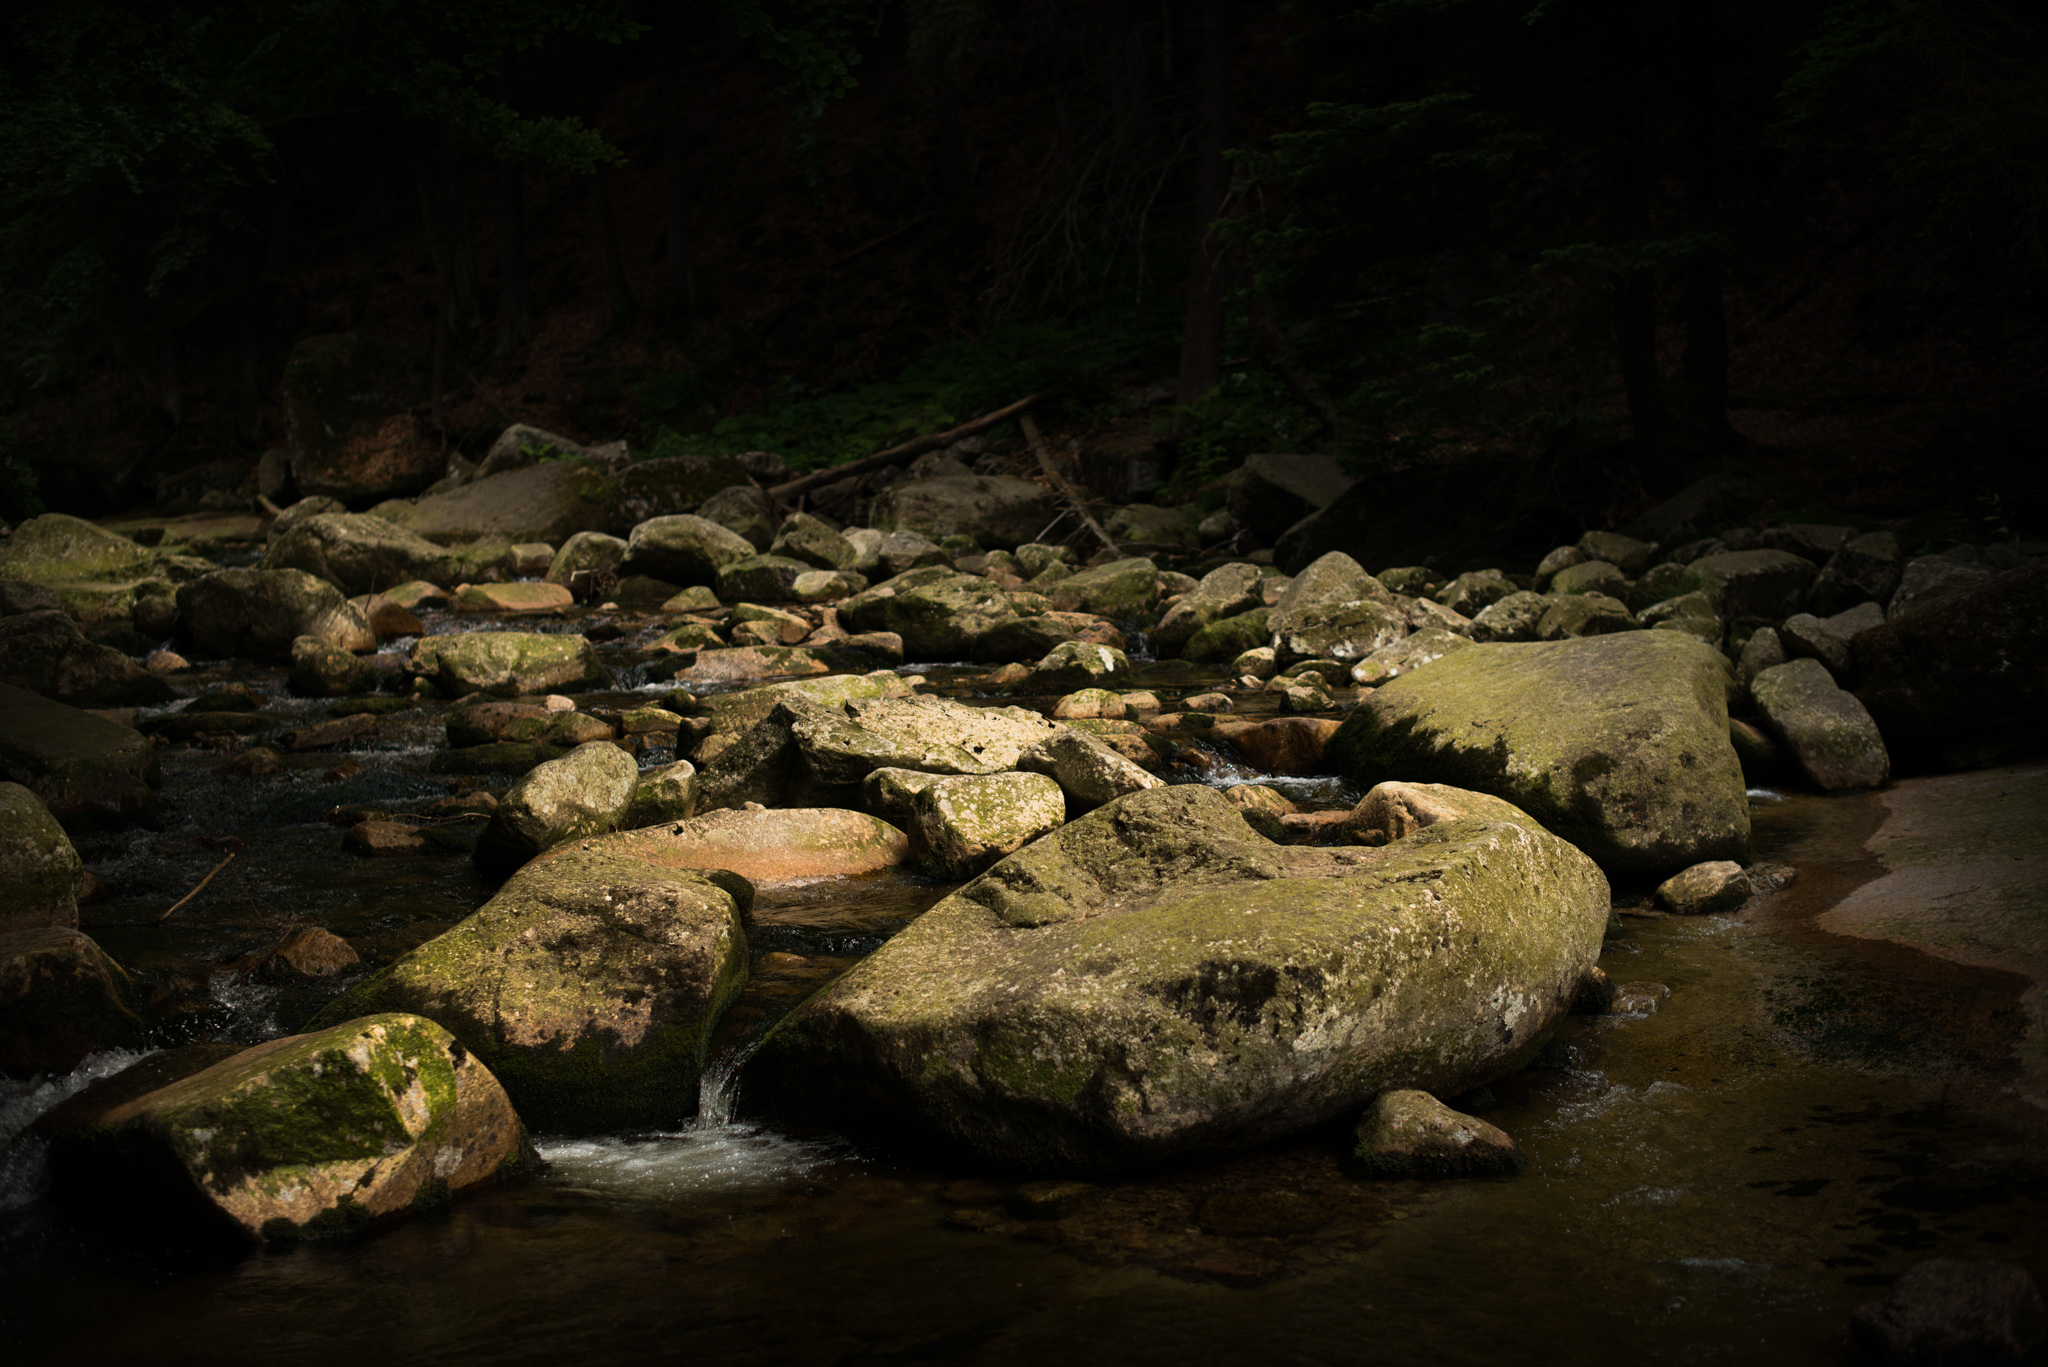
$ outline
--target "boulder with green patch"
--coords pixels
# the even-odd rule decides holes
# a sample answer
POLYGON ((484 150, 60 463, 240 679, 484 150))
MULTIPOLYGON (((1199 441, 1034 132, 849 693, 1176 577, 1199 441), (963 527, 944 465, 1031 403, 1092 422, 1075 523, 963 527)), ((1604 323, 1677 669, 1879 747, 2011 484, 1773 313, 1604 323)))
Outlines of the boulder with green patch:
POLYGON ((984 636, 1018 616, 1007 594, 991 581, 935 566, 914 570, 844 602, 838 610, 841 626, 856 632, 886 631, 901 635, 907 655, 918 660, 963 660, 977 657, 984 636))
POLYGON ((1100 688, 1129 687, 1134 678, 1130 661, 1123 651, 1104 645, 1070 641, 1055 647, 1033 666, 1024 686, 1036 692, 1063 692, 1086 687, 1100 688))
POLYGON ((480 691, 501 697, 610 686, 615 683, 609 670, 600 662, 591 643, 581 636, 505 631, 422 637, 414 646, 410 659, 413 671, 435 683, 446 696, 457 697, 480 691))
POLYGON ((476 913, 344 994, 317 1017, 316 1026, 370 1012, 407 1011, 435 1021, 466 1043, 499 1079, 527 1122, 540 1130, 591 1133, 645 1125, 672 1125, 695 1111, 698 1081, 718 1018, 745 982, 747 955, 737 907, 729 890, 698 874, 657 868, 641 861, 574 849, 521 871, 476 913))
POLYGON ((1362 1176, 1383 1180, 1511 1175, 1523 1171, 1527 1158, 1507 1133, 1484 1121, 1450 1109, 1425 1091, 1397 1088, 1378 1097, 1360 1121, 1355 1134, 1353 1157, 1362 1176))
POLYGON ((533 1156, 518 1115, 490 1069, 446 1029, 417 1015, 378 1014, 259 1044, 153 1091, 71 1118, 52 1133, 51 1171, 60 1193, 125 1222, 169 1221, 228 1232, 250 1241, 277 1241, 337 1235, 446 1202, 450 1194, 532 1164, 533 1156))
POLYGON ((953 894, 782 1021, 747 1063, 741 1103, 858 1129, 891 1129, 953 1144, 998 1167, 1044 1172, 1116 1170, 1206 1151, 1247 1148, 1356 1112, 1395 1086, 1455 1092, 1512 1071, 1533 1054, 1599 953, 1610 894, 1597 866, 1520 813, 1506 820, 1491 809, 1442 821, 1382 849, 1282 847, 1256 834, 1218 791, 1186 784, 1127 796, 1042 837, 953 894))
POLYGON ((1761 671, 1750 683, 1750 692, 1771 730, 1809 780, 1824 791, 1874 787, 1883 783, 1890 773, 1890 758, 1877 726, 1858 697, 1840 688, 1818 660, 1802 657, 1761 671))
POLYGON ((1114 560, 1075 573, 1053 586, 1049 594, 1058 610, 1079 611, 1118 620, 1148 620, 1159 599, 1159 572, 1154 560, 1140 557, 1114 560))
POLYGON ((527 772, 502 795, 474 851, 477 864, 488 873, 503 878, 542 851, 575 839, 607 832, 617 826, 631 804, 639 776, 634 760, 615 744, 602 740, 583 744, 558 759, 547 761, 527 772))
POLYGON ((303 570, 336 585, 350 596, 380 592, 414 580, 451 583, 463 569, 460 561, 447 550, 386 519, 365 514, 325 513, 298 519, 288 530, 273 539, 261 561, 263 568, 303 570))
POLYGON ((0 580, 39 584, 55 592, 66 611, 87 624, 130 620, 142 598, 169 595, 178 586, 218 568, 209 560, 142 547, 131 539, 74 516, 49 512, 19 523, 0 550, 0 580))
POLYGON ((1379 687, 1363 699, 1330 742, 1329 760, 1339 772, 1365 788, 1387 780, 1444 783, 1501 796, 1615 871, 1663 875, 1703 860, 1745 857, 1749 830, 1748 805, 1740 765, 1728 737, 1726 660, 1718 652, 1680 633, 1632 632, 1553 643, 1474 645, 1379 687))
POLYGON ((1060 785, 1050 777, 1034 773, 1008 772, 992 774, 940 777, 920 787, 911 797, 910 821, 924 873, 950 881, 970 878, 1065 822, 1066 804, 1060 785))
POLYGON ((75 929, 78 921, 77 892, 84 877, 84 866, 67 835, 36 794, 18 783, 0 780, 0 932, 48 927, 75 929))
POLYGON ((1263 607, 1260 567, 1234 562, 1212 570, 1199 581, 1196 588, 1166 610, 1152 634, 1154 649, 1163 657, 1179 656, 1191 638, 1214 623, 1263 607))

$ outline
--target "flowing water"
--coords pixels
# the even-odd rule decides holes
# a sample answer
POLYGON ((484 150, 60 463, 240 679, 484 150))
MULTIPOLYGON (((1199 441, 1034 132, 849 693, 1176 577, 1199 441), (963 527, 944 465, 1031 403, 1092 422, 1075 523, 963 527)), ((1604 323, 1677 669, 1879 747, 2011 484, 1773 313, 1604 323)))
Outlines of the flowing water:
MULTIPOLYGON (((0 1336, 10 1362, 405 1363, 1038 1363, 1079 1357, 1100 1362, 1846 1363, 1846 1314, 1919 1259, 1937 1255, 2015 1260, 2048 1281, 2047 1117, 2013 1095, 2021 979, 1817 931, 1812 919, 1881 869, 1862 847, 1883 814, 1875 799, 1754 793, 1757 856, 1798 867, 1799 882, 1738 914, 1676 919, 1630 904, 1602 962, 1615 980, 1668 987, 1660 1010, 1568 1021, 1539 1065, 1462 1102, 1515 1135, 1531 1158, 1521 1178, 1454 1183, 1360 1182, 1346 1170, 1341 1126, 1253 1152, 1095 1183, 1038 1183, 856 1147, 833 1135, 786 1132, 749 1117, 735 1080, 745 1049, 773 1019, 950 890, 905 873, 764 887, 749 928, 755 976, 721 1032, 696 1115, 653 1133, 537 1137, 544 1174, 464 1194, 440 1211, 357 1239, 246 1253, 136 1246, 110 1230, 78 1224, 44 1198, 34 1144, 10 1146, 0 1167, 0 1336)), ((488 894, 460 857, 348 860, 324 812, 338 804, 396 804, 445 793, 427 774, 438 715, 389 717, 356 769, 312 756, 264 786, 228 778, 220 754, 170 751, 166 830, 86 841, 85 858, 116 890, 86 915, 88 930, 139 972, 173 1022, 164 1038, 262 1038, 305 1018, 332 989, 269 983, 231 964, 302 923, 326 925, 382 960, 442 930, 488 894), (239 854, 207 896, 160 927, 154 919, 231 848, 239 854)), ((98 1056, 65 1079, 0 1092, 0 1137, 131 1056, 98 1056)), ((1209 781, 1272 781, 1311 806, 1353 797, 1329 781, 1278 779, 1218 763, 1209 781)), ((1214 680, 1165 673, 1147 682, 1165 695, 1214 680)), ((965 672, 923 668, 956 692, 965 672)))

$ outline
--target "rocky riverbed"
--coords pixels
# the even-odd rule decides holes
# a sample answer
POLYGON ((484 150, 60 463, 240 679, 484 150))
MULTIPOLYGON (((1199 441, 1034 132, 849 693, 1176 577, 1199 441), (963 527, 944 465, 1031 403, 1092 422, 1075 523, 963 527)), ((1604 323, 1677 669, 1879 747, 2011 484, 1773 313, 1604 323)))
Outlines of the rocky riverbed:
MULTIPOLYGON (((97 1265, 83 1285, 127 1288, 170 1249, 203 1250, 184 1326, 232 1361, 255 1348, 220 1318, 264 1266, 301 1288, 334 1278, 362 1326, 307 1314, 291 1331, 341 1351, 394 1342, 379 1279, 425 1280, 474 1307, 418 1332, 457 1357, 547 1308, 600 1358, 663 1340, 733 1357, 1018 1357, 1064 1316, 1152 1344, 1235 1342, 1275 1312, 1334 1342, 1384 1321, 1464 1361, 1504 1315, 1586 1344, 1646 1312, 1657 1357, 1693 1342, 1793 1362, 1846 1341, 1848 1310, 1933 1253, 2041 1268, 2044 917, 2038 895, 2043 564, 2005 547, 1905 558, 1889 532, 1734 526, 1669 545, 1597 531, 1530 568, 1369 570, 1338 550, 1283 568, 1220 522, 1108 553, 1039 541, 1042 488, 954 473, 894 485, 872 529, 762 507, 751 483, 625 497, 531 464, 364 515, 315 499, 270 518, 141 519, 128 534, 49 514, 0 547, 0 801, 11 894, 0 919, 11 1281, 97 1265), (561 1300, 587 1284, 649 1309, 609 1329, 561 1300), (763 1308, 792 1275, 831 1285, 787 1326, 763 1308), (537 1283, 558 1237, 572 1270, 537 1283)), ((57 1295, 18 1323, 53 1354, 84 1308, 57 1295)))

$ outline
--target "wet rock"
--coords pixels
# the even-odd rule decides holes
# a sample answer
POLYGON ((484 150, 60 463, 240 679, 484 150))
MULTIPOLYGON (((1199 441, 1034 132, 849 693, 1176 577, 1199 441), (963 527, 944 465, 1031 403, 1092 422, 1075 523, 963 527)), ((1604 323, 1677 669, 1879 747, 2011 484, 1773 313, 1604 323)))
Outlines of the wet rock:
POLYGON ((1616 994, 1616 986, 1603 969, 1596 965, 1587 971, 1574 993, 1570 1011, 1575 1015, 1603 1015, 1611 1012, 1616 994))
POLYGON ((86 624, 129 620, 140 598, 171 593, 176 586, 216 569, 212 561, 145 548, 131 539, 79 518, 53 512, 22 521, 0 549, 0 580, 35 584, 56 593, 65 611, 86 624))
POLYGON ((1050 714, 1056 719, 1105 718, 1122 719, 1128 710, 1122 696, 1111 690, 1100 688, 1083 688, 1059 699, 1050 714))
POLYGON ((1863 602, 1888 603, 1899 586, 1902 573, 1902 554, 1896 535, 1886 530, 1852 537, 1827 559, 1809 591, 1808 602, 1812 611, 1825 617, 1863 602))
POLYGON ((295 695, 311 697, 337 697, 374 690, 380 681, 379 674, 354 654, 328 641, 310 635, 298 637, 292 644, 287 685, 295 695))
POLYGON ((1397 1079, 1455 1092, 1510 1070, 1564 1011, 1576 983, 1597 956, 1607 911, 1607 886, 1591 862, 1525 819, 1447 821, 1383 851, 1281 847, 1257 835, 1215 789, 1188 784, 1128 796, 1044 836, 943 901, 781 1022, 749 1062, 742 1100, 865 1127, 892 1124, 947 1139, 1003 1166, 1043 1171, 1112 1169, 1186 1153, 1251 1146, 1355 1111, 1397 1079), (1416 879, 1429 878, 1430 898, 1415 897, 1416 879))
POLYGON ((1114 560, 1078 572, 1054 585, 1051 597, 1055 606, 1062 611, 1080 611, 1111 619, 1128 621, 1149 619, 1159 600, 1159 570, 1153 559, 1138 557, 1114 560))
POLYGON ((1082 810, 1092 809, 1121 796, 1161 785, 1162 781, 1087 733, 1064 729, 1024 751, 1017 762, 1020 770, 1053 777, 1071 805, 1082 810))
POLYGON ((689 760, 678 760, 668 765, 640 774, 625 812, 617 823, 620 830, 631 830, 680 822, 693 815, 697 799, 697 778, 695 766, 689 760))
POLYGON ((751 483, 729 486, 715 493, 698 507, 696 515, 716 523, 741 536, 758 552, 766 552, 775 538, 776 526, 773 503, 765 492, 751 483))
POLYGON ((458 697, 475 691, 505 697, 575 688, 610 686, 615 682, 586 639, 576 636, 504 631, 423 637, 415 644, 410 657, 412 669, 435 684, 448 697, 458 697))
POLYGON ((1746 617, 1780 621, 1800 610, 1807 590, 1819 571, 1812 561, 1786 551, 1764 549, 1724 552, 1695 560, 1688 567, 1719 603, 1722 616, 1730 619, 1746 617))
POLYGON ((383 857, 424 853, 430 847, 421 827, 414 823, 381 818, 373 818, 360 821, 349 827, 343 835, 342 847, 345 852, 366 857, 383 857))
POLYGON ((1247 456, 1234 480, 1227 501, 1227 509, 1237 523, 1252 530, 1265 543, 1271 543, 1298 521, 1324 509, 1354 482, 1331 456, 1311 454, 1254 454, 1247 456))
POLYGON ((211 658, 254 656, 289 661, 294 641, 307 635, 354 653, 375 650, 376 636, 359 611, 332 585, 304 571, 293 569, 224 569, 184 585, 178 592, 182 636, 196 653, 211 658))
POLYGON ((1692 915, 1718 913, 1738 909, 1753 895, 1754 889, 1742 866, 1731 861, 1710 861, 1689 867, 1661 883, 1656 890, 1657 901, 1666 909, 1675 913, 1692 915))
POLYGON ((1613 531, 1589 531, 1582 536, 1576 545, 1589 561, 1604 561, 1614 564, 1625 576, 1639 575, 1651 565, 1657 548, 1649 543, 1613 531))
POLYGON ((505 877, 543 850, 581 838, 610 832, 627 812, 640 775, 631 756, 609 741, 594 741, 532 769, 501 796, 475 851, 476 864, 490 876, 505 877))
POLYGON ((1030 541, 1047 528, 1060 511, 1055 498, 1044 486, 1020 479, 997 476, 952 476, 900 481, 877 497, 873 515, 874 526, 884 532, 913 531, 932 538, 958 533, 971 536, 984 548, 1011 548, 1030 541))
POLYGON ((1531 642, 1536 640, 1540 626, 1554 601, 1546 594, 1522 591, 1510 595, 1481 611, 1473 620, 1471 636, 1474 641, 1484 643, 1531 642))
POLYGON ((198 712, 188 711, 157 719, 145 728, 147 734, 161 743, 175 745, 210 743, 207 739, 235 735, 254 735, 277 729, 281 724, 280 719, 263 713, 241 713, 212 710, 198 712))
POLYGON ((541 582, 466 584, 454 594, 450 603, 451 610, 458 612, 487 612, 503 614, 558 614, 573 606, 575 600, 569 589, 561 585, 541 582))
POLYGON ((1858 697, 1839 688, 1818 660, 1799 659, 1764 671, 1751 681, 1751 693, 1774 735, 1780 740, 1807 778, 1825 791, 1878 786, 1890 773, 1890 758, 1877 727, 1858 697))
POLYGON ((1214 738, 1231 744, 1254 768, 1280 775, 1309 775, 1328 772, 1326 761, 1327 746, 1342 724, 1335 720, 1292 717, 1259 722, 1221 720, 1214 728, 1214 738))
POLYGON ((602 532, 582 531, 574 534, 556 551, 543 576, 547 583, 569 587, 576 573, 615 572, 625 557, 629 545, 625 539, 602 532))
POLYGON ((1469 618, 1519 590, 1498 568, 1469 572, 1459 575, 1435 595, 1436 601, 1469 618))
POLYGON ((535 862, 541 864, 576 853, 597 853, 638 861, 663 869, 729 871, 755 884, 803 878, 852 876, 903 865, 910 857, 910 841, 898 827, 862 812, 835 807, 714 811, 685 821, 594 837, 558 847, 535 862))
POLYGON ((1861 1305, 1851 1316, 1851 1335, 1866 1360, 1905 1367, 1960 1367, 1964 1364, 2017 1364, 2030 1358, 2048 1339, 2048 1313, 2038 1284, 2025 1268, 2011 1263, 1941 1258, 1921 1262, 1903 1274, 1882 1299, 1861 1305))
POLYGON ((933 567, 910 572, 846 601, 838 607, 840 624, 851 632, 889 631, 902 637, 907 655, 918 660, 964 660, 978 657, 983 636, 1017 616, 1007 594, 988 580, 933 567))
POLYGON ((1452 1178, 1519 1174, 1528 1160, 1509 1135, 1487 1122, 1451 1109, 1425 1091, 1406 1089, 1381 1093, 1356 1127, 1353 1155, 1364 1175, 1377 1179, 1452 1178))
POLYGON ((1567 595, 1554 595, 1537 626, 1536 636, 1539 641, 1555 641, 1635 630, 1638 624, 1625 605, 1617 599, 1598 592, 1585 591, 1567 595))
POLYGON ((1926 610, 1906 612, 1854 637, 1853 648, 1858 674, 1857 694, 1891 746, 1918 761, 1959 768, 2034 745, 2048 730, 2048 560, 2039 559, 1948 596, 1926 610))
POLYGON ((912 831, 922 852, 919 865, 931 876, 952 880, 971 878, 1065 821, 1066 803, 1059 784, 1041 773, 1007 773, 942 777, 923 787, 912 799, 912 831))
POLYGON ((48 925, 0 932, 0 1075, 25 1076, 46 1072, 67 1073, 86 1055, 102 1049, 138 1045, 145 1028, 135 1009, 129 976, 89 937, 72 927, 48 925))
POLYGON ((370 594, 416 580, 447 582, 461 574, 460 562, 445 549, 381 517, 332 511, 299 519, 286 532, 273 538, 260 564, 263 569, 304 571, 339 587, 346 596, 370 594))
POLYGON ((721 598, 727 600, 792 601, 795 597, 795 580, 813 570, 805 561, 770 555, 751 555, 721 567, 716 576, 716 590, 721 598))
POLYGON ((742 682, 775 677, 828 674, 832 666, 810 650, 797 647, 763 646, 744 646, 725 649, 706 649, 698 651, 694 662, 674 677, 700 683, 742 682))
POLYGON ((1621 984, 1616 988, 1610 1011, 1618 1015, 1643 1016, 1656 1014, 1671 995, 1670 987, 1660 983, 1637 981, 1621 984))
POLYGON ((343 995, 315 1023, 372 1010, 408 1010, 436 1021, 465 1041, 504 1085, 521 1115, 538 1128, 586 1133, 648 1124, 671 1124, 695 1110, 698 1080, 715 1022, 746 980, 746 947, 733 894, 708 877, 573 848, 522 870, 476 913, 343 995))
POLYGON ((148 706, 173 700, 178 694, 165 680, 139 666, 119 650, 89 641, 66 612, 42 609, 0 618, 0 682, 34 691, 52 699, 82 707, 148 706))
POLYGON ((517 1113, 489 1069, 445 1029, 415 1016, 385 1013, 257 1045, 164 1087, 105 1108, 72 1112, 69 1124, 52 1135, 51 1171, 61 1193, 131 1224, 161 1219, 231 1231, 248 1240, 276 1241, 337 1235, 444 1202, 450 1193, 519 1169, 534 1161, 517 1113))
POLYGON ((1390 780, 1443 782, 1504 797, 1612 870, 1662 874, 1706 860, 1746 854, 1749 825, 1745 784, 1727 732, 1726 661, 1716 651, 1678 633, 1634 632, 1550 644, 1473 646, 1367 693, 1330 743, 1330 764, 1361 787, 1390 780), (1569 708, 1556 706, 1559 697, 1575 699, 1569 708))
POLYGON ((1026 683, 1033 691, 1048 692, 1086 688, 1106 689, 1133 682, 1131 663, 1124 652, 1107 646, 1069 642, 1056 647, 1035 664, 1026 683))
POLYGON ((1167 610, 1152 633, 1153 648, 1163 658, 1175 657, 1198 631, 1216 622, 1263 607, 1258 567, 1247 564, 1229 564, 1211 571, 1200 580, 1195 589, 1167 610))
POLYGON ((292 753, 299 753, 331 749, 376 733, 378 726, 377 717, 367 714, 356 714, 313 723, 281 733, 277 740, 292 753))
POLYGON ((155 824, 158 810, 155 788, 161 777, 151 743, 137 732, 8 684, 0 684, 0 779, 20 784, 34 793, 69 832, 134 824, 155 824))
POLYGON ((273 976, 328 977, 360 962, 360 955, 347 941, 320 927, 310 926, 297 929, 264 959, 262 971, 273 976))
POLYGON ((78 922, 78 894, 86 875, 83 865, 68 837, 38 796, 19 783, 0 781, 0 933, 48 927, 75 929, 78 922))

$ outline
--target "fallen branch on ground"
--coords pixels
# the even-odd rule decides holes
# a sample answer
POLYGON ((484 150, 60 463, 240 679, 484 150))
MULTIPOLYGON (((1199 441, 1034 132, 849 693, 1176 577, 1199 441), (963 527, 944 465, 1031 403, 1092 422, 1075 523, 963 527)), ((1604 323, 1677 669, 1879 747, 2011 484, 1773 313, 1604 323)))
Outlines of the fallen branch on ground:
POLYGON ((1115 555, 1121 555, 1121 551, 1088 509, 1086 501, 1058 471, 1042 435, 1033 418, 1027 413, 1020 418, 1020 424, 1027 439, 1033 448, 1041 469, 1054 488, 1101 542, 1115 555))
POLYGON ((946 431, 917 438, 854 462, 811 472, 770 488, 767 492, 777 501, 786 501, 821 485, 893 464, 930 450, 941 448, 1020 413, 1041 396, 1035 392, 1007 406, 946 431))
POLYGON ((156 921, 160 924, 174 913, 195 899, 218 874, 236 857, 239 851, 230 853, 217 865, 184 897, 167 909, 156 921))

